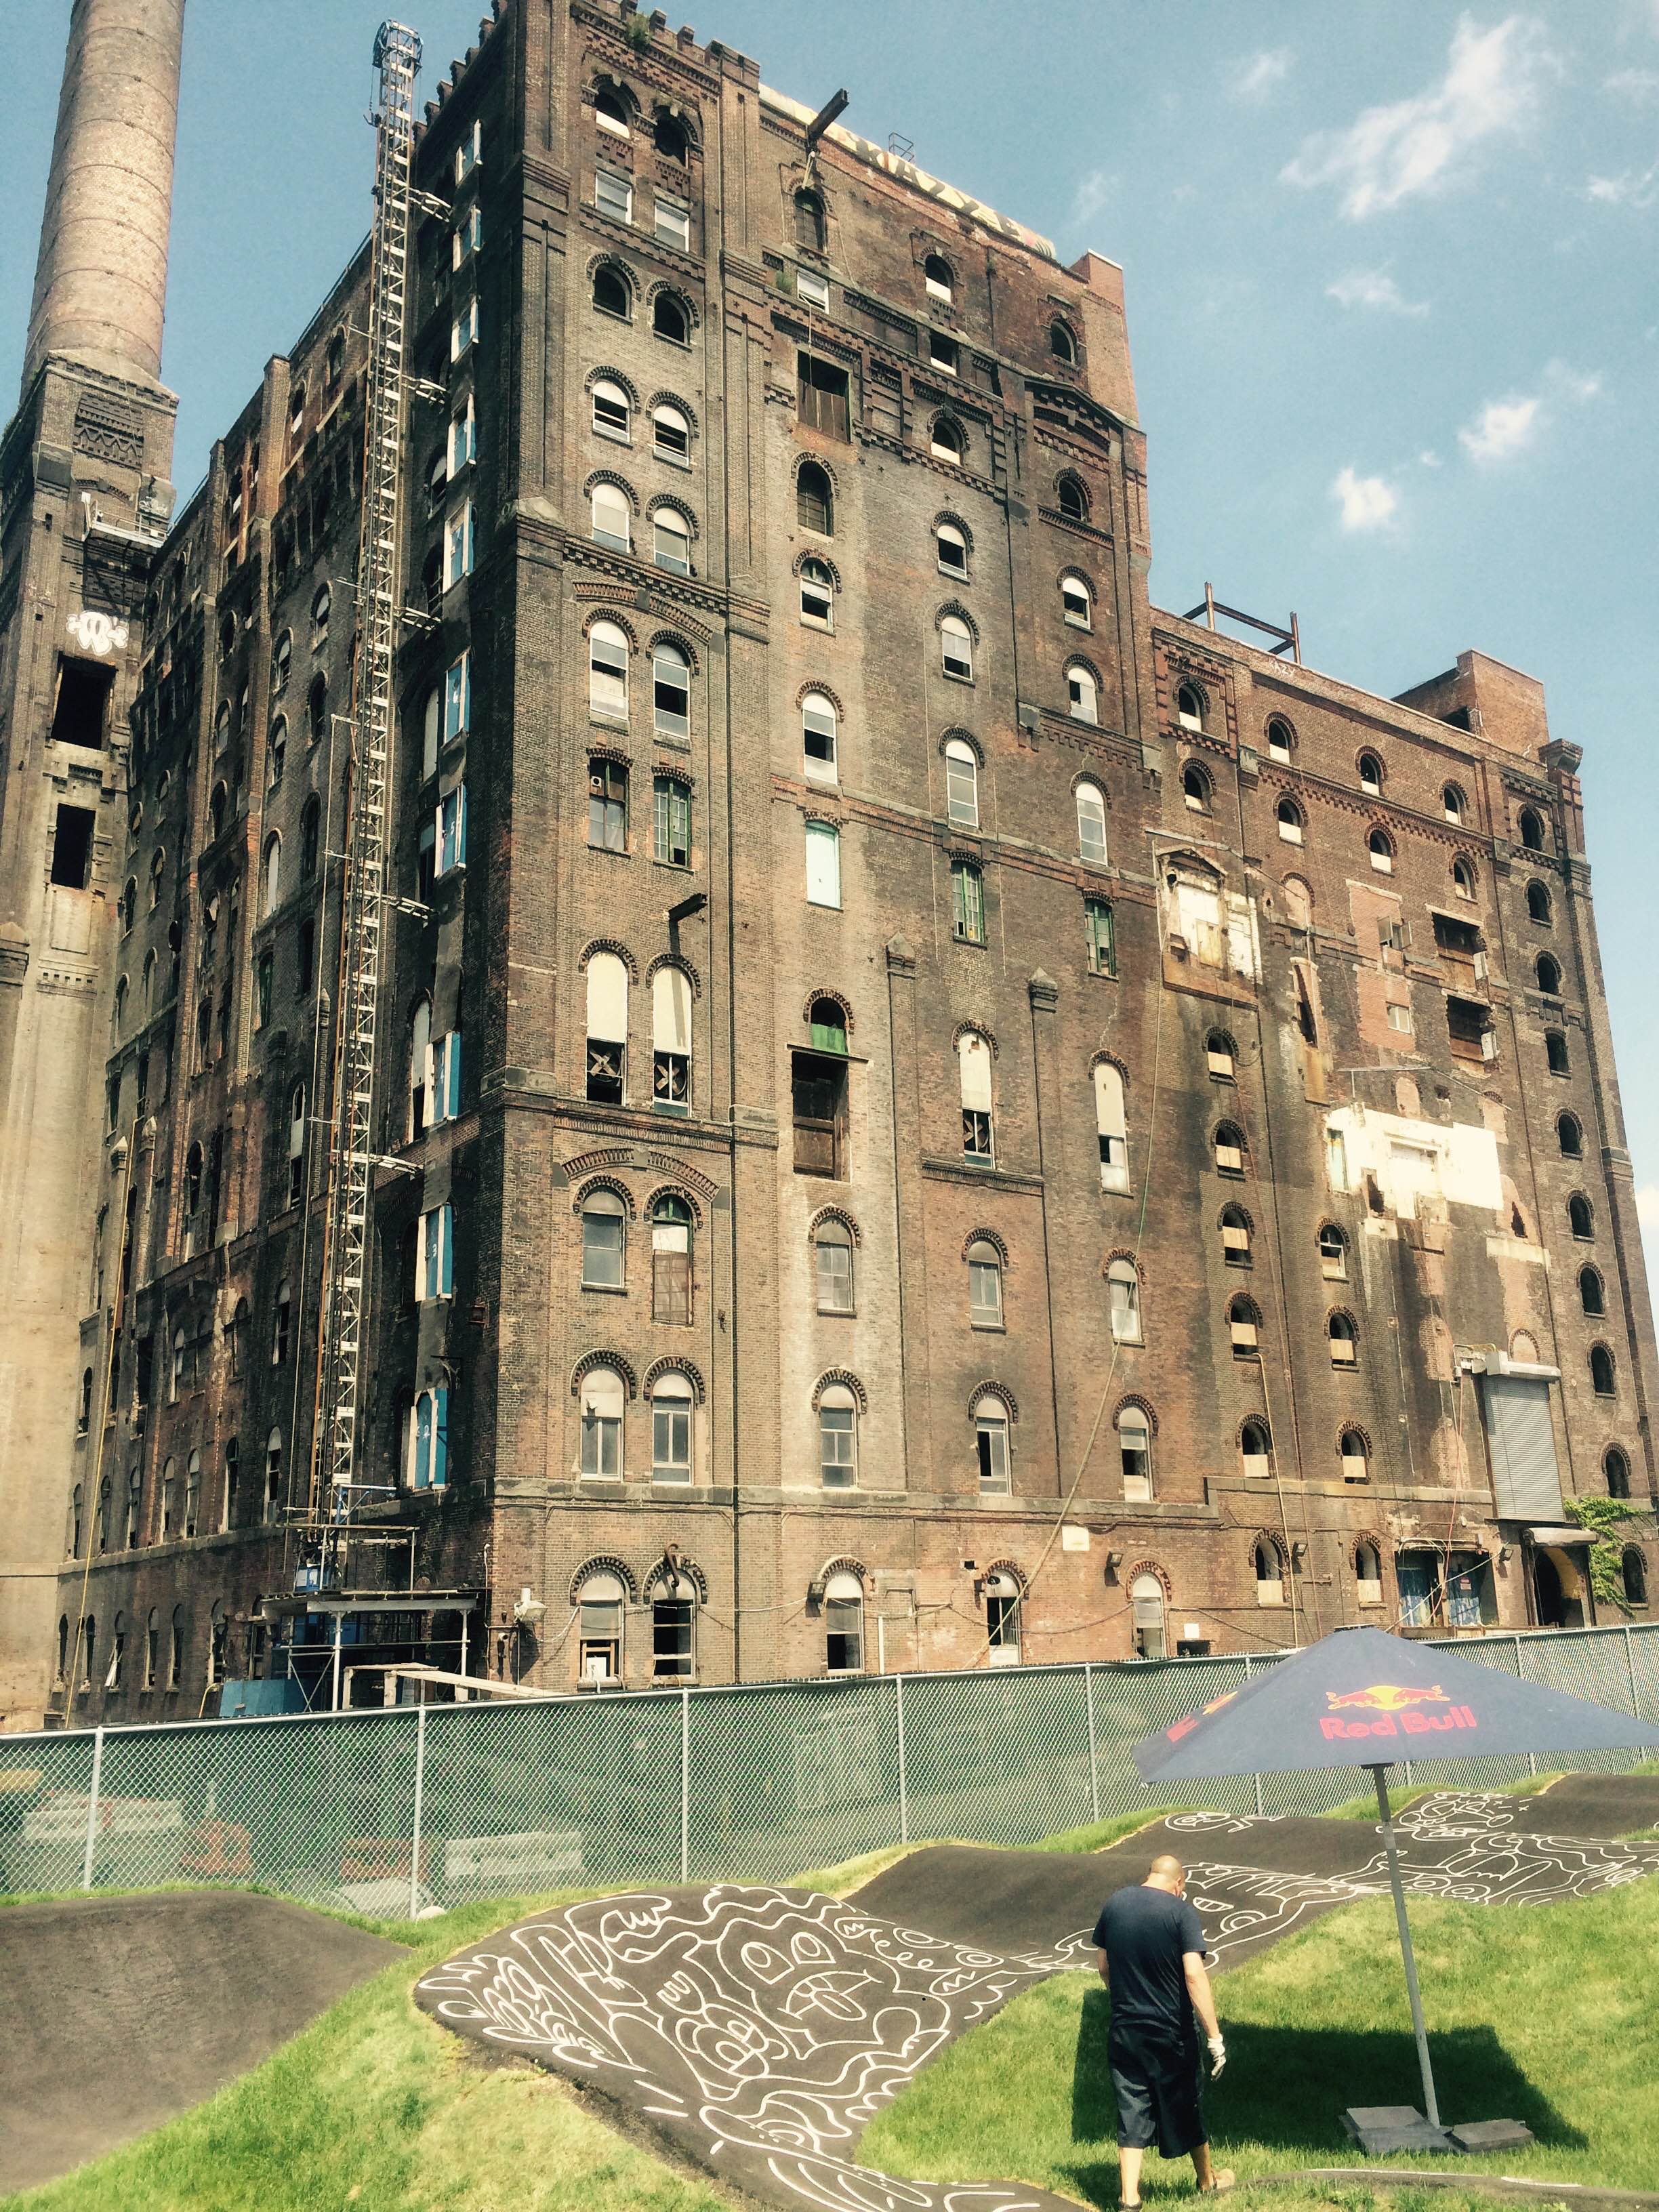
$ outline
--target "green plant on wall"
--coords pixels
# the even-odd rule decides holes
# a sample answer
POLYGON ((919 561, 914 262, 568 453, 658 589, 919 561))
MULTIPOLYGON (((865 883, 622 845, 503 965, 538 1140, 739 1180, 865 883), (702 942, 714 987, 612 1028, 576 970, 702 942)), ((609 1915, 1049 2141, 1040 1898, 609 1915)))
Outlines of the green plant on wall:
POLYGON ((1565 1509, 1570 1517, 1594 1536, 1589 1560, 1591 1587, 1598 1604, 1612 1605, 1627 1614, 1632 1610, 1625 1594, 1623 1577, 1623 1549, 1620 1534, 1625 1524, 1642 1517, 1643 1509, 1627 1501, 1601 1495, 1565 1499, 1565 1509))
POLYGON ((629 17, 627 34, 629 43, 636 52, 645 50, 651 44, 652 28, 648 18, 636 12, 629 17))

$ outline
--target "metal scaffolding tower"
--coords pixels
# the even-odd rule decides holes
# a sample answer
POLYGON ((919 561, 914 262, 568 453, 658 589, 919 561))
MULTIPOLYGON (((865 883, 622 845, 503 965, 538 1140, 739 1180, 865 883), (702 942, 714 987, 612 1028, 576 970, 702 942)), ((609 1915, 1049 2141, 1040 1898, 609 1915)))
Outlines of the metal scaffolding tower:
POLYGON ((338 1528, 349 1519, 357 1467, 363 1351, 368 1317, 374 1091, 386 893, 386 834, 393 721, 394 658, 398 637, 406 325, 415 82, 422 48, 415 31, 387 21, 376 35, 374 60, 380 72, 374 215, 371 241, 365 404, 365 465, 357 575, 358 641, 341 904, 330 1159, 310 1518, 338 1528))

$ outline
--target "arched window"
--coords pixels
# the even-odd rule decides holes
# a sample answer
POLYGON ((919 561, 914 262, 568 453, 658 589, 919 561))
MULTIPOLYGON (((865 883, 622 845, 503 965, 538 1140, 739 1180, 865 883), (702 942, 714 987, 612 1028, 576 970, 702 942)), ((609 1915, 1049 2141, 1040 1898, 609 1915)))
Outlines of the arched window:
POLYGON ((627 765, 603 754, 588 757, 588 844, 595 848, 620 853, 627 850, 629 780, 627 765))
POLYGON ((1632 1608, 1645 1608, 1647 1602, 1647 1584, 1645 1562, 1642 1552, 1636 1546, 1628 1546, 1624 1550, 1621 1561, 1621 1583, 1626 1603, 1632 1608))
POLYGON ((265 1450, 264 1491, 262 1504, 262 1517, 266 1525, 275 1524, 281 1510, 283 1470, 283 1438, 280 1427, 273 1426, 268 1435, 265 1450))
POLYGON ((690 421, 680 409, 666 404, 661 404, 653 408, 652 416, 653 453, 659 457, 673 461, 689 461, 690 421))
POLYGON ((1164 1590, 1158 1576, 1147 1573, 1135 1577, 1130 1587, 1133 1642, 1137 1656, 1148 1660, 1162 1660, 1167 1656, 1167 1644, 1164 1590))
POLYGON ((1221 1237, 1224 1261, 1231 1266, 1249 1267, 1252 1263, 1252 1243, 1250 1226, 1247 1217, 1240 1207, 1229 1206, 1223 1212, 1221 1218, 1221 1237))
MULTIPOLYGON (((614 264, 605 263, 596 271, 592 281, 592 302, 596 310, 626 321, 631 318, 631 288, 622 273, 614 264)), ((597 404, 595 413, 595 428, 599 428, 597 404)))
POLYGON ((94 1384, 94 1370, 90 1366, 83 1370, 81 1382, 80 1407, 77 1420, 77 1432, 83 1435, 89 1431, 90 1416, 94 1384))
POLYGON ((653 1676, 657 1680, 690 1679, 696 1673, 696 1584, 688 1574, 676 1574, 665 1569, 653 1585, 652 1597, 653 1676))
POLYGON ((184 1510, 183 1534, 188 1539, 198 1534, 200 1514, 201 1474, 201 1456, 199 1449, 194 1449, 189 1455, 186 1464, 184 1510))
POLYGON ((658 155, 683 165, 687 161, 690 141, 684 127, 677 117, 660 108, 655 116, 653 129, 653 144, 658 155))
POLYGON ((1475 894, 1475 878, 1472 864, 1466 859, 1460 856, 1453 860, 1451 874, 1455 894, 1462 898, 1473 901, 1475 894))
POLYGON ((1598 1344, 1591 1347, 1589 1365, 1593 1391, 1599 1396, 1612 1396, 1616 1395, 1615 1365, 1612 1352, 1606 1345, 1598 1344))
POLYGON ((975 1239, 968 1245, 966 1258, 969 1275, 970 1323, 977 1328, 1001 1328, 1004 1325, 1004 1304, 1001 1255, 997 1246, 987 1239, 975 1239))
POLYGON ((835 584, 830 570, 822 562, 811 559, 802 561, 799 570, 799 599, 800 620, 806 625, 833 631, 835 584))
POLYGON ((1282 841, 1299 846, 1304 842, 1304 825, 1302 810, 1295 799, 1286 796, 1279 800, 1275 810, 1279 836, 1282 841))
POLYGON ((1083 579, 1074 574, 1069 574, 1062 579, 1061 586, 1063 620, 1066 624, 1086 630, 1092 629, 1092 595, 1089 586, 1083 579))
POLYGON ((320 672, 313 678, 307 693, 307 732, 308 744, 315 746, 322 742, 328 728, 328 689, 326 678, 320 672))
POLYGON ((838 715, 835 702, 822 692, 808 692, 801 702, 803 762, 804 774, 815 780, 834 782, 838 774, 838 715))
POLYGON ((692 1319, 692 1222, 690 1210, 684 1200, 670 1193, 657 1199, 651 1217, 653 1275, 653 1321, 669 1325, 690 1325, 692 1319))
POLYGON ((629 109, 621 94, 612 86, 604 86, 596 90, 593 100, 595 122, 600 129, 621 139, 627 140, 631 137, 629 109))
POLYGON ((625 495, 614 484, 602 483, 595 486, 591 495, 591 534, 595 543, 625 553, 631 549, 631 508, 625 495))
POLYGON ((810 190, 802 187, 793 195, 796 244, 817 252, 825 251, 826 224, 823 204, 817 195, 810 190))
POLYGON ((1110 1334, 1115 1343, 1138 1344, 1143 1342, 1138 1271, 1133 1261, 1120 1257, 1109 1263, 1107 1275, 1110 1334))
POLYGON ((1602 1278, 1595 1268, 1588 1266, 1579 1270, 1578 1281, 1582 1310, 1588 1316, 1602 1316, 1606 1311, 1605 1295, 1602 1278))
POLYGON ((814 1236, 814 1248, 817 1311, 829 1314, 849 1314, 854 1311, 854 1245, 851 1231, 845 1223, 832 1217, 819 1224, 814 1236))
POLYGON ((1358 771, 1362 791, 1372 795, 1379 794, 1384 780, 1383 765, 1379 755, 1365 750, 1358 757, 1358 771))
POLYGON ((1204 727, 1205 702, 1202 693, 1194 684, 1182 684, 1176 690, 1176 720, 1181 727, 1190 732, 1201 732, 1204 727))
POLYGON ((692 1427, 694 1414, 694 1394, 689 1378, 676 1370, 659 1375, 652 1388, 653 1440, 652 1481, 680 1485, 689 1484, 692 1479, 692 1427))
POLYGON ((943 672, 945 676, 969 682, 973 680, 973 639, 967 623, 959 617, 946 614, 939 623, 943 672))
POLYGON ((1553 1030, 1546 1032, 1545 1039, 1547 1066, 1550 1073, 1564 1076, 1570 1073, 1570 1060, 1567 1038, 1564 1032, 1553 1030))
POLYGON ((580 1385, 580 1470, 583 1476, 619 1479, 623 1471, 623 1437, 624 1387, 621 1375, 607 1366, 590 1368, 580 1385))
POLYGON ((631 398, 624 387, 611 380, 599 380, 592 386, 590 397, 592 427, 596 433, 625 443, 631 442, 631 398))
POLYGON ((1367 845, 1371 868, 1378 872, 1391 873, 1394 866, 1395 851, 1393 840, 1389 832, 1379 827, 1374 827, 1367 835, 1367 845))
POLYGON ((312 630, 311 643, 313 649, 319 649, 326 642, 331 611, 331 592, 330 586, 325 582, 319 586, 313 599, 310 610, 312 630))
POLYGON ((1231 1346, 1235 1358, 1256 1358, 1260 1350, 1260 1312, 1253 1299, 1240 1294, 1229 1302, 1228 1315, 1231 1346))
POLYGON ((1571 1232, 1576 1240, 1587 1241, 1594 1237, 1594 1213, 1590 1202, 1583 1194, 1574 1193, 1568 1200, 1568 1212, 1571 1232))
POLYGON ((1188 810, 1200 812, 1207 812, 1210 807, 1212 786, 1210 777, 1205 768, 1196 761, 1189 761, 1183 767, 1182 781, 1184 804, 1188 810))
POLYGON ((941 416, 935 420, 930 433, 930 454, 934 458, 953 465, 961 465, 964 457, 964 443, 963 433, 957 424, 948 417, 941 416))
POLYGON ((1564 1113, 1558 1117, 1557 1128, 1559 1149, 1563 1157, 1577 1158, 1583 1157, 1582 1129, 1577 1121, 1571 1113, 1564 1113))
POLYGON ((599 719, 626 722, 629 713, 629 641, 618 625, 607 622, 595 623, 589 633, 589 702, 591 713, 599 719))
POLYGON ((798 525, 802 527, 826 536, 834 535, 834 493, 828 472, 816 461, 802 461, 796 476, 796 501, 798 525))
POLYGON ((935 527, 936 565, 942 573, 960 579, 966 579, 969 574, 969 557, 966 538, 962 530, 951 522, 941 521, 935 527))
POLYGON ((577 1593, 578 1629, 578 1673, 582 1680, 600 1683, 621 1680, 623 1669, 624 1588, 619 1577, 607 1571, 592 1571, 585 1577, 577 1593))
POLYGON ((690 325, 686 307, 675 294, 665 291, 657 294, 653 303, 653 328, 654 334, 682 345, 690 343, 690 325))
POLYGON ((1557 960, 1549 953, 1540 953, 1537 957, 1535 964, 1535 975, 1538 990, 1547 995, 1559 995, 1561 988, 1561 969, 1557 960))
POLYGON ((618 955, 600 951, 589 959, 586 977, 586 1037, 587 1042, 586 1097, 593 1103, 623 1103, 627 1036, 629 976, 626 966, 618 955))
POLYGON ((992 1111, 992 1052, 988 1040, 980 1032, 965 1031, 957 1042, 963 1158, 988 1164, 994 1158, 992 1111))
POLYGON ((1152 1496, 1152 1469, 1150 1424, 1142 1408, 1130 1404, 1121 1410, 1115 1422, 1125 1502, 1151 1502, 1152 1496))
POLYGON ((267 789, 275 790, 281 783, 285 768, 287 734, 287 724, 284 717, 279 714, 271 725, 267 742, 267 789))
POLYGON ((1065 520, 1079 522, 1086 521, 1089 511, 1087 495, 1079 480, 1068 475, 1060 478, 1057 487, 1058 512, 1065 520))
POLYGON ((972 747, 963 739, 949 739, 945 749, 945 778, 948 819, 957 825, 971 829, 978 828, 977 760, 972 747))
POLYGON ((1246 1142, 1243 1131, 1234 1122, 1224 1121, 1217 1125, 1213 1140, 1216 1168, 1224 1175, 1239 1176, 1246 1171, 1246 1142))
POLYGON ((100 1481, 98 1496, 95 1529, 97 1552, 101 1554, 110 1548, 112 1538, 112 1480, 106 1475, 100 1481))
POLYGON ((293 648, 292 633, 285 628, 279 635, 273 646, 270 678, 270 685, 273 696, 280 696, 286 687, 291 670, 293 648))
POLYGON ((1358 1363, 1358 1343, 1356 1326, 1348 1315, 1334 1310, 1328 1317, 1327 1331, 1333 1367, 1353 1366, 1358 1363))
POLYGON ((1340 1441, 1340 1460, 1342 1480, 1348 1482, 1367 1481, 1369 1475, 1369 1455, 1366 1439, 1361 1431, 1351 1427, 1342 1432, 1340 1441))
POLYGON ((582 1246, 582 1287, 616 1290, 625 1287, 626 1209, 621 1198, 610 1190, 600 1188, 590 1192, 583 1202, 580 1218, 582 1246))
POLYGON ((857 1477, 857 1403, 853 1391, 843 1383, 829 1384, 821 1394, 817 1412, 820 1478, 824 1489, 848 1489, 855 1486, 857 1477))
POLYGON ((1257 1603, 1263 1606, 1279 1606, 1285 1601, 1283 1559, 1278 1547, 1269 1538, 1259 1537, 1253 1547, 1253 1559, 1257 1603))
POLYGON ((1129 1191, 1125 1100, 1122 1077, 1117 1067, 1104 1060, 1097 1066, 1093 1073, 1102 1189, 1108 1192, 1121 1194, 1129 1191))
POLYGON ((303 883, 314 879, 319 864, 320 846, 320 801, 313 793, 307 800, 302 811, 301 831, 301 878, 303 883))
POLYGON ((1542 817, 1536 810, 1528 807, 1522 810, 1519 819, 1520 839, 1523 848, 1530 852, 1541 853, 1547 849, 1545 827, 1542 817))
POLYGON ((1098 786, 1086 780, 1077 786, 1075 795, 1079 855, 1085 861, 1103 865, 1108 858, 1105 796, 1098 786))
POLYGON ((1354 1554, 1357 1603, 1362 1606, 1377 1606, 1382 1602, 1381 1557, 1378 1547, 1368 1540, 1362 1540, 1356 1546, 1354 1554))
POLYGON ((1320 1231, 1318 1239, 1322 1275, 1327 1279, 1339 1280, 1346 1279, 1349 1243, 1346 1232, 1335 1224, 1328 1223, 1320 1231))
POLYGON ((1264 1419, 1251 1418, 1243 1424, 1240 1432, 1240 1450, 1243 1473, 1247 1479, 1267 1479, 1271 1472, 1271 1435, 1268 1425, 1264 1419))
POLYGON ((863 1670, 863 1590, 858 1577, 844 1570, 831 1576, 824 1585, 823 1611, 827 1671, 831 1674, 858 1673, 863 1670))
POLYGON ((190 1348, 185 1329, 181 1326, 173 1330, 169 1392, 169 1402, 176 1402, 187 1381, 186 1367, 190 1348))
POLYGON ((1527 886, 1527 907, 1529 921, 1542 927, 1553 927, 1553 904, 1548 887, 1540 881, 1532 880, 1527 886))
POLYGON ((262 918, 268 918, 275 913, 279 903, 281 892, 281 837, 274 832, 267 838, 264 849, 262 906, 262 918))
POLYGON ((1452 823, 1461 823, 1464 821, 1468 800, 1462 788, 1454 782, 1449 782, 1443 788, 1442 799, 1444 819, 1452 823))
POLYGON ((987 1575, 984 1583, 988 1662, 992 1665, 1017 1665, 1020 1658, 1021 1614, 1024 1595, 1022 1585, 1012 1572, 998 1569, 987 1575))
POLYGON ((659 639, 653 647, 653 725, 657 735, 684 739, 689 736, 690 666, 689 658, 681 647, 668 641, 659 639))
POLYGON ((142 1686, 145 1691, 153 1691, 157 1684, 160 1664, 160 1616, 158 1608, 151 1607, 146 1617, 142 1686))
POLYGON ((988 1391, 979 1397, 973 1410, 980 1491, 981 1496, 1009 1495, 1012 1487, 1008 1413, 1003 1399, 988 1391))
POLYGON ((306 1089, 302 1082, 295 1085, 290 1094, 288 1148, 288 1204, 296 1203, 304 1194, 307 1125, 306 1119, 306 1089))
POLYGON ((1607 1494, 1611 1498, 1627 1499, 1630 1496, 1630 1469, 1627 1456, 1620 1448, 1614 1446, 1609 1448, 1603 1456, 1602 1468, 1607 1494))
POLYGON ((1234 1038, 1226 1030, 1216 1030, 1207 1033, 1205 1042, 1207 1073, 1212 1079, 1222 1082, 1232 1082, 1236 1078, 1237 1048, 1234 1038))
POLYGON ((1265 732, 1268 757, 1271 760, 1283 763, 1290 763, 1295 743, 1295 735, 1289 722, 1281 716, 1272 716, 1267 722, 1265 732))
MULTIPOLYGON (((227 1439, 224 1449, 224 1477, 220 1525, 222 1533, 235 1527, 240 1468, 240 1442, 235 1437, 227 1439)), ((137 1499, 138 1474, 136 1469, 133 1478, 133 1510, 136 1522, 137 1499)))
POLYGON ((69 1658, 69 1623, 66 1615, 61 1615, 58 1630, 57 1660, 53 1687, 62 1687, 67 1681, 69 1658))
POLYGON ((1091 726, 1098 724, 1098 687, 1093 672, 1085 665, 1074 662, 1067 665, 1066 675, 1069 716, 1091 726))
POLYGON ((930 253, 924 258, 923 269, 926 292, 928 297, 950 304, 953 296, 953 275, 949 263, 937 253, 930 253))
POLYGON ((1051 353, 1054 358, 1067 365, 1074 365, 1077 358, 1076 339, 1071 327, 1063 320, 1057 318, 1050 324, 1049 338, 1051 353))

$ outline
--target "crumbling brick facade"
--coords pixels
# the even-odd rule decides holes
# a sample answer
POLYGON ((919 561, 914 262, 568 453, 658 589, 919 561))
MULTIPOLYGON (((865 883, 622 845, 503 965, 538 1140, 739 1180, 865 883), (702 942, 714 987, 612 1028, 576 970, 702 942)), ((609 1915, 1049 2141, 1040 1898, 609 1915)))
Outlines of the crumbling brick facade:
MULTIPOLYGON (((1149 606, 1146 477, 1116 268, 1091 254, 1067 270, 1030 233, 763 88, 747 58, 600 0, 548 10, 508 1, 428 115, 413 326, 404 646, 399 660, 392 988, 383 998, 374 1376, 351 1550, 347 1662, 425 1660, 557 1687, 615 1673, 628 1685, 1272 1647, 1360 1619, 1437 1628, 1595 1617, 1562 1497, 1652 1493, 1650 1327, 1591 914, 1573 747, 1549 741, 1536 685, 1480 657, 1392 702, 1149 606)), ((268 1672, 292 1636, 308 1682, 325 1675, 329 1620, 304 1613, 319 1534, 308 1504, 362 436, 359 263, 230 433, 155 565, 132 726, 126 985, 109 1073, 108 1184, 84 1360, 113 1376, 106 1425, 74 1445, 82 1525, 59 1596, 70 1719, 193 1714, 219 1674, 268 1672)), ((1652 1545, 1635 1519, 1626 1595, 1640 1603, 1652 1545)))

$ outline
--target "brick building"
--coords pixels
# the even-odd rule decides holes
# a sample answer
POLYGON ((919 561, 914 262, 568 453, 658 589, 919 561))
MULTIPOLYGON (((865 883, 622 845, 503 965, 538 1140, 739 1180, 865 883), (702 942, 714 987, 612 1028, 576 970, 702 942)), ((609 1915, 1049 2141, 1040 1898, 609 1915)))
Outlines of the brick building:
MULTIPOLYGON (((138 641, 100 765, 121 817, 94 879, 112 1042, 75 1314, 82 1351, 28 1480, 66 1527, 34 1703, 68 1720, 193 1716, 222 1678, 327 1668, 406 1660, 563 1687, 1265 1648, 1359 1620, 1437 1628, 1605 1619, 1566 1499, 1653 1500, 1653 1344, 1584 858, 1576 746, 1549 738, 1538 685, 1479 654, 1390 701, 1149 601, 1146 449, 1131 378, 1120 271, 1094 253, 1065 269, 1042 239, 761 85, 751 61, 606 0, 504 1, 426 114, 412 303, 389 969, 381 1009, 371 1376, 349 1544, 321 1547, 312 1451, 351 705, 368 259, 359 259, 216 449, 207 484, 132 569, 122 611, 138 641)), ((1621 1530, 1623 1601, 1645 1605, 1652 1523, 1621 1530)))

